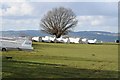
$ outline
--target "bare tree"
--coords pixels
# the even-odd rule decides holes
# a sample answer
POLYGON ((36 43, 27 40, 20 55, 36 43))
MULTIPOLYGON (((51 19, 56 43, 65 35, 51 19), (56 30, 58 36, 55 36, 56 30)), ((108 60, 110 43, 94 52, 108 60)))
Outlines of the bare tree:
POLYGON ((78 21, 77 22, 76 16, 72 10, 71 9, 67 9, 63 7, 58 7, 60 8, 55 8, 50 11, 49 10, 45 16, 44 14, 44 16, 41 20, 40 25, 42 28, 42 30, 52 35, 55 35, 57 39, 58 38, 62 36, 60 35, 65 35, 66 34, 74 27, 75 27, 78 21))

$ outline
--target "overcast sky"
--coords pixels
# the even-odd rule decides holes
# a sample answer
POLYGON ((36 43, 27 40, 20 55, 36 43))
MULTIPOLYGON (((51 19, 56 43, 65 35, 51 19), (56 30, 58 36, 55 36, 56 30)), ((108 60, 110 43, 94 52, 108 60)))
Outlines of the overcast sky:
MULTIPOLYGON (((63 2, 64 0, 61 2, 55 2, 55 0, 51 0, 53 1, 51 2, 47 2, 49 0, 44 0, 45 2, 39 2, 39 0, 37 0, 33 2, 33 0, 17 0, 13 2, 12 1, 14 0, 8 0, 11 2, 9 2, 6 0, 4 0, 0 6, 0 30, 6 31, 7 30, 39 30, 40 28, 39 24, 41 19, 45 13, 53 8, 58 7, 62 7, 60 6, 67 8, 71 8, 76 15, 78 20, 79 21, 77 26, 74 29, 74 31, 103 31, 114 32, 118 32, 118 4, 117 0, 114 0, 117 2, 112 2, 112 0, 104 0, 101 2, 97 2, 94 0, 88 2, 87 0, 79 2, 78 3, 77 0, 70 0, 71 2, 65 1, 67 2, 63 2), (73 2, 71 1, 75 1, 77 2, 73 2)), ((57 1, 59 0, 56 0, 57 1)))

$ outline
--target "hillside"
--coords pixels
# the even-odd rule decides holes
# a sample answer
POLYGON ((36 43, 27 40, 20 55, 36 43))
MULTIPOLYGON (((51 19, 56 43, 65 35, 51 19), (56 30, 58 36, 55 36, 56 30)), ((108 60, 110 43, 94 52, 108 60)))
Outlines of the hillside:
MULTIPOLYGON (((71 32, 67 35, 71 36, 80 37, 91 39, 95 39, 95 37, 98 41, 109 42, 114 42, 117 38, 118 40, 118 34, 116 33, 107 32, 99 31, 80 31, 78 32, 71 32)), ((0 31, 0 34, 2 34, 2 36, 45 36, 50 34, 47 34, 41 31, 37 30, 25 30, 23 31, 0 31)))

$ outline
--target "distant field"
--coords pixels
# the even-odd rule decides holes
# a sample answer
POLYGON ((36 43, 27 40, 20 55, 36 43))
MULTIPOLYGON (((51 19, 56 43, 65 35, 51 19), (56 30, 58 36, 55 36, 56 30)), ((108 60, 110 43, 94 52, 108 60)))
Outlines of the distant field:
POLYGON ((33 43, 34 50, 32 51, 10 51, 4 52, 2 53, 3 61, 2 61, 3 63, 2 68, 3 66, 3 70, 2 74, 3 78, 114 78, 118 77, 118 44, 109 43, 105 44, 70 44, 52 43, 33 43), (9 60, 5 59, 5 56, 11 56, 14 58, 9 60))

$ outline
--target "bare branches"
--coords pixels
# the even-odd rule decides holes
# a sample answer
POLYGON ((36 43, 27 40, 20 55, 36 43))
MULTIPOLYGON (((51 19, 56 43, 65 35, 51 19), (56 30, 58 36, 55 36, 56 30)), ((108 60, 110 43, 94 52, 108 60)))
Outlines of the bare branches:
POLYGON ((50 34, 55 35, 56 35, 57 38, 61 37, 60 36, 68 33, 70 28, 71 28, 75 27, 78 21, 77 20, 75 15, 71 9, 67 9, 63 7, 59 7, 61 8, 55 8, 50 11, 49 10, 45 16, 44 14, 44 16, 41 20, 40 26, 42 27, 44 31, 50 34))

